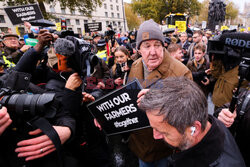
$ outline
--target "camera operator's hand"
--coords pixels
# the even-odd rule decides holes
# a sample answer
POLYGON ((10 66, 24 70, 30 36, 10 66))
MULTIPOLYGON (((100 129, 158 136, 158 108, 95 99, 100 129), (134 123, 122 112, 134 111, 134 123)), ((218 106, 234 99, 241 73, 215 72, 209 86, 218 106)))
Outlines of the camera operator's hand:
POLYGON ((25 27, 28 31, 28 33, 31 33, 31 24, 28 22, 24 22, 24 25, 25 27))
MULTIPOLYGON (((26 162, 27 161, 37 159, 43 157, 48 154, 56 150, 55 146, 54 145, 47 135, 43 135, 30 139, 21 141, 18 143, 17 144, 18 148, 14 151, 18 153, 18 157, 25 157, 26 162)), ((70 138, 71 132, 69 128, 68 127, 58 126, 53 126, 53 127, 56 131, 58 134, 61 141, 61 144, 63 144, 70 138)), ((42 134, 42 130, 39 129, 29 132, 30 135, 37 135, 42 134)))
POLYGON ((70 76, 67 81, 65 87, 71 90, 75 91, 77 87, 78 88, 82 83, 82 81, 79 75, 77 74, 79 73, 74 73, 71 75, 70 76))
POLYGON ((90 102, 95 101, 95 99, 92 95, 85 92, 82 92, 83 98, 83 102, 90 102))
POLYGON ((6 108, 4 107, 3 106, 1 110, 0 108, 0 137, 5 130, 12 122, 12 120, 11 120, 6 108))
POLYGON ((42 29, 42 31, 41 29, 38 35, 38 42, 34 47, 34 48, 37 52, 41 52, 46 45, 48 45, 52 40, 53 42, 53 37, 51 33, 47 32, 49 31, 47 30, 42 29))
POLYGON ((115 79, 115 81, 114 81, 116 85, 120 86, 121 85, 123 84, 123 78, 122 80, 119 76, 119 78, 115 79))
POLYGON ((25 45, 21 48, 19 49, 23 52, 25 52, 32 46, 27 45, 25 45))
POLYGON ((102 82, 98 82, 97 87, 99 89, 105 89, 105 84, 102 82))
POLYGON ((205 76, 206 82, 202 81, 201 82, 202 84, 206 86, 207 85, 210 83, 209 79, 206 77, 205 76))
POLYGON ((128 71, 130 70, 130 69, 127 64, 126 62, 126 65, 122 67, 122 71, 125 71, 123 72, 128 71))
POLYGON ((205 73, 208 75, 211 75, 211 69, 207 69, 206 71, 205 69, 205 73))
POLYGON ((233 112, 235 113, 232 113, 228 110, 230 109, 224 108, 226 109, 222 109, 218 116, 218 118, 226 127, 230 127, 234 122, 234 118, 235 120, 237 113, 236 115, 236 111, 233 112))
POLYGON ((141 101, 144 96, 149 90, 150 89, 143 89, 138 93, 137 98, 138 98, 137 101, 137 105, 139 106, 141 101))

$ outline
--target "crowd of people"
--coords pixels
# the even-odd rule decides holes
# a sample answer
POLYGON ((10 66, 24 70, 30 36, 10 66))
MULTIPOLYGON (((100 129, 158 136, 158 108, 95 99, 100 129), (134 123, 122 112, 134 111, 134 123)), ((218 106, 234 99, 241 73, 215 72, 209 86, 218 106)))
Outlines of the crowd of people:
POLYGON ((31 31, 30 23, 25 23, 28 38, 36 38, 38 43, 34 46, 26 45, 23 38, 13 33, 2 34, 0 44, 1 54, 0 59, 1 89, 18 84, 17 93, 26 92, 35 94, 54 93, 57 111, 53 117, 46 118, 60 142, 58 147, 55 139, 53 139, 38 126, 36 120, 23 121, 23 117, 10 110, 7 106, 0 108, 0 166, 9 167, 25 166, 29 167, 58 166, 70 166, 74 167, 83 166, 103 167, 116 166, 164 167, 182 167, 235 166, 239 167, 250 166, 248 155, 250 150, 248 142, 250 138, 249 125, 250 104, 249 99, 249 77, 242 82, 241 93, 234 112, 229 111, 229 106, 233 93, 239 82, 238 75, 240 60, 237 56, 238 52, 232 49, 222 57, 215 54, 210 54, 208 47, 208 41, 214 38, 211 30, 201 31, 175 32, 163 33, 158 24, 151 20, 147 20, 141 24, 138 30, 127 33, 118 33, 112 30, 112 25, 108 26, 105 34, 95 32, 76 38, 71 32, 64 33, 55 31, 42 30, 37 34, 31 31), (105 136, 99 123, 88 111, 86 105, 102 97, 108 93, 125 85, 137 77, 143 88, 138 95, 137 105, 147 114, 151 127, 109 137, 105 136), (78 52, 80 43, 89 47, 88 54, 83 60, 89 63, 84 64, 80 58, 84 52, 78 52), (211 96, 215 107, 214 115, 209 115, 207 100, 211 96), (237 119, 241 110, 245 112, 241 119, 237 119), (124 162, 120 163, 117 159, 118 153, 124 162), (154 88, 154 84, 161 84, 161 88, 154 88), (234 138, 230 132, 235 127, 234 138), (25 80, 30 82, 27 84, 23 84, 25 80))

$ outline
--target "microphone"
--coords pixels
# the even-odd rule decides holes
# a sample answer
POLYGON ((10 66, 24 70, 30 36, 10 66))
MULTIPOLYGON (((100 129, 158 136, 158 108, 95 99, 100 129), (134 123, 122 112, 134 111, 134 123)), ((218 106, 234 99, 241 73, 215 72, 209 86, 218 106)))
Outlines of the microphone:
POLYGON ((67 57, 73 55, 75 51, 75 46, 73 42, 69 40, 62 38, 58 38, 55 42, 54 44, 55 52, 60 55, 67 56, 67 57))
POLYGON ((250 34, 248 33, 242 33, 236 32, 238 33, 226 33, 222 34, 219 40, 221 42, 225 45, 231 47, 239 49, 250 49, 250 34))

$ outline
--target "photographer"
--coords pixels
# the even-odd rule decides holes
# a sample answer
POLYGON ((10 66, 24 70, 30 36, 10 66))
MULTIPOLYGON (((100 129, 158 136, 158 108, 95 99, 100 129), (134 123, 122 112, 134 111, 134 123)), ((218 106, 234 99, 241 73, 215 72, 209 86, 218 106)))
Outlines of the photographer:
POLYGON ((204 93, 207 98, 209 91, 208 86, 210 83, 210 78, 208 75, 210 71, 209 69, 210 67, 209 60, 207 60, 205 56, 206 54, 206 46, 203 44, 197 44, 194 48, 194 59, 190 61, 190 60, 188 61, 187 66, 190 70, 192 73, 193 78, 194 80, 200 87, 204 93))
POLYGON ((219 108, 215 111, 214 116, 218 118, 223 124, 231 130, 237 126, 236 128, 235 137, 236 142, 238 145, 246 164, 246 166, 250 166, 249 156, 250 152, 249 142, 250 140, 250 111, 250 93, 249 86, 247 89, 243 88, 240 89, 240 93, 238 99, 236 110, 232 114, 229 110, 229 106, 230 104, 228 103, 219 108))
MULTIPOLYGON (((37 63, 42 57, 41 53, 46 45, 50 44, 53 38, 51 34, 46 30, 41 30, 38 36, 38 44, 26 52, 20 60, 15 69, 16 71, 29 73, 32 74, 32 81, 35 83, 39 83, 39 81, 44 81, 48 86, 42 89, 34 85, 28 88, 29 91, 35 93, 42 93, 54 90, 55 94, 55 101, 57 105, 56 109, 56 114, 53 118, 47 119, 56 132, 60 140, 60 144, 63 144, 73 136, 75 132, 75 121, 72 116, 73 113, 78 111, 79 109, 82 97, 81 92, 76 92, 76 88, 80 86, 82 82, 80 78, 77 74, 70 74, 66 84, 60 85, 58 91, 57 91, 58 86, 53 84, 48 82, 49 79, 56 78, 56 75, 53 76, 53 70, 49 69, 48 67, 43 69, 41 66, 36 66, 37 63)), ((0 137, 1 142, 0 161, 0 166, 7 166, 14 167, 26 165, 31 166, 58 166, 62 163, 66 166, 76 166, 76 162, 72 157, 68 156, 66 152, 62 151, 62 159, 57 159, 59 158, 54 151, 56 150, 55 146, 49 137, 41 132, 41 130, 31 127, 19 118, 16 119, 24 122, 20 126, 13 128, 9 128, 8 133, 6 133, 0 137), (19 148, 15 148, 17 144, 19 148)), ((4 77, 0 79, 4 81, 4 77)))

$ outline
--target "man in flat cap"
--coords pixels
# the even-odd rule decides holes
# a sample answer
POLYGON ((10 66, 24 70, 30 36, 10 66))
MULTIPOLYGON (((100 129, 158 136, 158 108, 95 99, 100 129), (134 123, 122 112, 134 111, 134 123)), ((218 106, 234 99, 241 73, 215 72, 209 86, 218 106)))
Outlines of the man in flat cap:
POLYGON ((19 36, 15 34, 7 34, 3 36, 3 42, 2 40, 4 47, 3 45, 3 50, 1 54, 1 58, 3 58, 5 62, 7 67, 11 67, 18 62, 18 61, 25 51, 26 52, 30 47, 31 46, 24 45, 24 46, 20 48, 19 40, 19 36))
MULTIPOLYGON (((169 55, 168 51, 164 47, 164 41, 165 39, 161 30, 160 29, 158 24, 151 19, 144 22, 140 25, 137 35, 137 48, 139 53, 142 57, 133 63, 129 76, 129 82, 136 78, 139 80, 144 89, 138 94, 138 104, 146 92, 145 88, 147 89, 154 85, 158 80, 170 77, 184 76, 192 80, 192 75, 190 71, 180 62, 169 55)), ((153 139, 153 128, 146 128, 145 129, 134 131, 131 134, 129 140, 129 147, 135 154, 139 159, 139 163, 140 167, 148 167, 155 166, 159 167, 163 166, 166 167, 168 163, 167 161, 167 157, 172 154, 172 150, 162 141, 153 139)))

